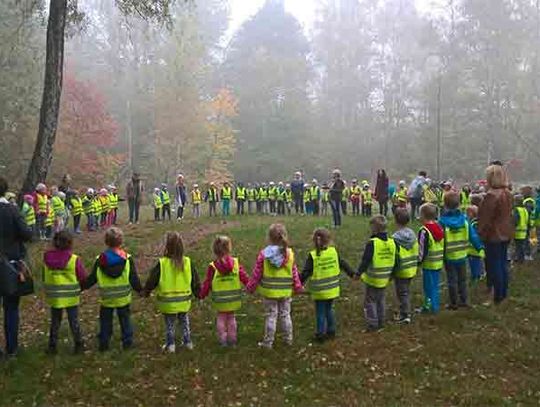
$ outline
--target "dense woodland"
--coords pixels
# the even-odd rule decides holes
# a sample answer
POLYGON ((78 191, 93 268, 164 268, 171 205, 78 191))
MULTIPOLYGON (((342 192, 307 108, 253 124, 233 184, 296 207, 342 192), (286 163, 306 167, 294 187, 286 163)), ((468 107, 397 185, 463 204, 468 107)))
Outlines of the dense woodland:
MULTIPOLYGON (((80 0, 70 6, 78 8, 68 21, 65 49, 64 79, 57 138, 49 179, 55 180, 68 171, 81 186, 122 181, 135 169, 152 182, 171 181, 178 171, 197 181, 232 179, 258 181, 288 177, 292 170, 301 169, 311 176, 325 178, 332 167, 341 167, 347 175, 369 176, 375 168, 386 167, 393 177, 406 177, 422 166, 437 178, 479 179, 488 160, 499 158, 507 162, 515 180, 535 180, 540 168, 540 2, 536 0, 449 0, 430 10, 417 10, 414 0, 319 0, 313 27, 302 27, 292 14, 287 13, 282 0, 267 0, 261 9, 235 32, 230 32, 228 0, 199 0, 171 2, 170 19, 157 23, 125 11, 109 0, 80 0)), ((0 3, 0 118, 0 168, 13 182, 22 183, 36 140, 43 83, 48 2, 37 0, 5 0, 0 3)))

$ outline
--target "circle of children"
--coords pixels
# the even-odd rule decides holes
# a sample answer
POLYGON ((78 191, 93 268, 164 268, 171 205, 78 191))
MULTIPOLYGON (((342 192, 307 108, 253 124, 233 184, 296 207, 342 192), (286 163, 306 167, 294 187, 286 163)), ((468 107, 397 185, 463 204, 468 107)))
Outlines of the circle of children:
MULTIPOLYGON (((410 193, 402 180, 392 196, 395 230, 388 232, 386 216, 379 214, 370 218, 371 237, 367 242, 359 267, 354 269, 341 257, 332 242, 330 232, 322 227, 313 232, 313 247, 299 271, 293 249, 289 246, 287 230, 281 222, 273 224, 268 228, 267 244, 257 255, 251 275, 247 274, 239 259, 233 256, 233 246, 230 237, 218 236, 213 243, 213 260, 209 263, 203 283, 186 252, 179 232, 168 232, 165 237, 164 252, 149 273, 148 281, 142 286, 137 273, 133 257, 122 248, 124 232, 116 226, 118 196, 115 188, 103 189, 94 197, 91 190, 83 199, 73 194, 70 206, 74 218, 73 231, 80 233, 80 216, 91 201, 99 218, 89 220, 88 228, 105 227, 105 250, 97 258, 88 276, 80 257, 73 253, 73 237, 56 211, 64 207, 58 201, 64 198, 61 192, 51 188, 51 212, 46 185, 39 184, 34 195, 24 197, 23 216, 32 228, 38 218, 38 236, 45 239, 50 233, 47 228, 54 227, 52 246, 44 255, 44 270, 43 279, 46 301, 52 309, 48 352, 55 353, 62 314, 66 309, 77 353, 83 349, 81 329, 77 319, 81 291, 98 285, 101 305, 99 316, 99 350, 108 350, 112 334, 113 312, 119 316, 122 346, 127 349, 133 345, 133 331, 130 319, 130 308, 133 290, 146 297, 155 289, 158 310, 164 315, 166 337, 163 350, 170 353, 176 350, 175 326, 178 321, 182 327, 181 344, 189 350, 193 347, 189 315, 193 298, 203 299, 209 296, 217 314, 216 325, 218 339, 222 346, 235 346, 237 342, 237 322, 234 314, 242 307, 242 286, 249 293, 257 293, 262 297, 266 319, 261 347, 272 348, 278 319, 287 345, 293 342, 293 325, 291 315, 291 303, 293 295, 307 290, 316 304, 316 341, 331 340, 337 335, 333 303, 340 295, 340 270, 353 279, 361 279, 365 286, 364 310, 367 332, 381 330, 385 323, 385 289, 393 281, 399 305, 398 324, 409 324, 412 316, 411 284, 418 270, 422 270, 424 302, 417 312, 436 314, 440 308, 439 280, 442 269, 446 268, 449 301, 446 309, 468 308, 467 262, 473 285, 483 278, 483 247, 476 231, 477 209, 483 199, 484 187, 480 185, 455 190, 451 182, 436 184, 428 180, 422 184, 422 205, 417 209, 421 226, 417 234, 409 226, 410 220, 417 215, 409 210, 410 193), (96 209, 104 200, 109 199, 108 211, 96 209)), ((531 258, 531 243, 536 234, 534 227, 540 227, 540 188, 535 201, 530 187, 524 187, 515 197, 515 260, 521 262, 531 258)), ((283 213, 283 202, 290 202, 290 194, 280 201, 274 193, 250 195, 237 190, 237 194, 254 203, 258 213, 283 213)), ((221 192, 221 199, 232 197, 226 183, 221 192)), ((266 188, 262 185, 259 192, 274 187, 272 183, 266 188)), ((371 191, 367 184, 361 189, 371 191)))

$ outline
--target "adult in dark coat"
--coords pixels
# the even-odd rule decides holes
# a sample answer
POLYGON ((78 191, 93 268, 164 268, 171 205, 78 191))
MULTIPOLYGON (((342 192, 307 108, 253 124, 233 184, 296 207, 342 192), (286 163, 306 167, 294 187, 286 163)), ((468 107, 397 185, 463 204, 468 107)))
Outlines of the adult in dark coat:
POLYGON ((341 172, 338 168, 333 171, 333 179, 330 184, 329 197, 332 211, 334 226, 336 228, 341 226, 341 206, 342 202, 343 192, 345 188, 345 184, 341 177, 341 172))
POLYGON ((129 222, 130 224, 139 222, 139 218, 140 206, 142 203, 144 191, 144 186, 141 179, 139 173, 134 173, 131 180, 128 183, 126 189, 126 194, 128 202, 129 210, 129 222))
POLYGON ((185 182, 183 174, 178 174, 175 186, 175 199, 177 207, 177 220, 183 220, 184 208, 187 203, 187 196, 185 182))
MULTIPOLYGON (((4 178, 0 177, 0 255, 4 257, 9 261, 17 268, 19 267, 18 262, 24 259, 26 252, 24 244, 32 239, 32 230, 28 228, 17 207, 9 203, 5 197, 8 187, 8 183, 4 178)), ((3 306, 4 314, 4 329, 6 348, 6 352, 9 356, 13 356, 17 353, 18 343, 19 319, 19 306, 20 298, 17 296, 2 296, 0 300, 3 306)))
POLYGON ((377 173, 377 178, 375 192, 375 198, 379 205, 379 211, 381 215, 387 216, 388 212, 389 188, 389 180, 386 173, 384 169, 380 169, 377 173))

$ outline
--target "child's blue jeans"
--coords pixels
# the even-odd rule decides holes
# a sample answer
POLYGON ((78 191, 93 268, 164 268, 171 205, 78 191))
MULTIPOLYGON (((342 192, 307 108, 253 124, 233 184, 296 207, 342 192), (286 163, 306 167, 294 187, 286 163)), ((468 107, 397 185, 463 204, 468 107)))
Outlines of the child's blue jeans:
POLYGON ((524 262, 525 259, 526 241, 525 239, 515 239, 514 241, 515 253, 515 258, 514 258, 516 262, 520 263, 524 262))
POLYGON ((121 330, 122 347, 130 347, 133 342, 133 331, 130 314, 130 305, 125 305, 127 306, 114 308, 101 306, 100 311, 100 321, 99 343, 101 349, 106 349, 109 345, 113 330, 113 321, 114 311, 116 310, 121 330))
POLYGON ((439 284, 440 274, 441 270, 433 270, 423 269, 422 275, 423 277, 423 285, 424 295, 425 299, 423 308, 427 311, 434 313, 438 313, 440 308, 440 299, 439 284))
POLYGON ((315 300, 316 316, 316 332, 318 335, 331 334, 335 334, 336 328, 336 324, 334 312, 333 307, 333 299, 328 300, 315 300))
POLYGON ((468 259, 470 269, 471 273, 471 279, 474 283, 475 282, 479 281, 482 275, 482 270, 483 264, 484 262, 482 258, 477 256, 469 256, 468 259))

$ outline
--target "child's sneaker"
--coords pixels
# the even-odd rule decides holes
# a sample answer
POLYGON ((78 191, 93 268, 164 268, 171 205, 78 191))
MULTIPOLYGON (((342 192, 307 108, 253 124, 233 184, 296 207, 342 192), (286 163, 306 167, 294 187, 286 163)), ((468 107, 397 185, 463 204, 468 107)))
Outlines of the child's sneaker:
POLYGON ((266 349, 272 349, 272 344, 270 344, 263 342, 259 342, 258 345, 258 347, 266 349))
POLYGON ((175 344, 171 344, 169 345, 165 344, 164 346, 163 344, 162 350, 167 353, 174 353, 176 352, 176 348, 175 344))
POLYGON ((411 323, 411 318, 408 316, 403 316, 405 317, 400 317, 397 322, 398 325, 407 325, 411 323))
POLYGON ((194 346, 192 342, 188 342, 184 344, 184 347, 189 350, 190 350, 190 351, 194 349, 194 346))

